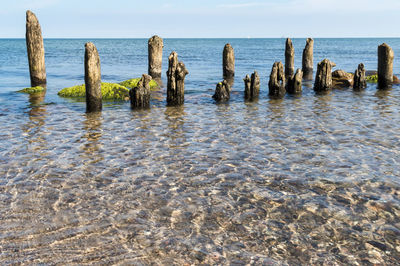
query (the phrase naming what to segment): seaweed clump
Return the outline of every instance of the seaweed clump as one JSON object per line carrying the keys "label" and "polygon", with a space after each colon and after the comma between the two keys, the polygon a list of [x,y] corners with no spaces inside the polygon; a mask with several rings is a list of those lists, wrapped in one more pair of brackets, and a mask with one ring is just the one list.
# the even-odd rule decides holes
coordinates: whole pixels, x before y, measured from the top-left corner
{"label": "seaweed clump", "polygon": [[[140,80],[142,78],[135,78],[133,79],[125,80],[125,81],[118,83],[118,84],[127,88],[135,88]],[[149,83],[150,87],[150,89],[154,89],[152,90],[159,88],[159,86],[155,80],[151,80]]]}
{"label": "seaweed clump", "polygon": [[[129,100],[129,91],[126,87],[119,84],[102,82],[101,84],[102,98],[104,100]],[[62,97],[67,97],[76,98],[85,97],[86,91],[84,83],[83,85],[79,85],[71,87],[65,88],[58,92],[58,95]]]}
{"label": "seaweed clump", "polygon": [[[139,77],[134,79],[130,79],[119,83],[111,83],[103,82],[101,83],[102,99],[105,100],[129,100],[129,89],[136,87],[140,79]],[[69,98],[84,98],[86,94],[85,84],[81,84],[83,85],[78,85],[62,89],[62,90],[58,92],[58,96]],[[155,89],[159,88],[158,84],[152,79],[149,84],[151,89]]]}
{"label": "seaweed clump", "polygon": [[369,75],[371,76],[366,76],[366,81],[369,83],[377,83],[378,81],[378,75]]}
{"label": "seaweed clump", "polygon": [[24,93],[33,94],[42,92],[46,89],[40,86],[35,86],[37,87],[31,87],[22,89],[16,92]]}

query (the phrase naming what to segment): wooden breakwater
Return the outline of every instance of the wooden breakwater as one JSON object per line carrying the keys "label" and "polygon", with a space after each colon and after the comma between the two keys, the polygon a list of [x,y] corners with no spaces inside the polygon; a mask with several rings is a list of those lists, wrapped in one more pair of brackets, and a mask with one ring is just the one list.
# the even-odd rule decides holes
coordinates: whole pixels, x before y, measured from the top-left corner
{"label": "wooden breakwater", "polygon": [[[282,98],[287,94],[300,94],[302,90],[302,80],[313,80],[314,40],[310,38],[307,39],[302,55],[302,66],[295,71],[295,50],[291,39],[287,38],[285,44],[284,64],[278,61],[273,64],[268,82],[269,94],[270,98]],[[162,88],[162,61],[164,44],[162,38],[156,35],[148,39],[148,75],[144,74],[136,86],[129,91],[129,96],[132,109],[149,108],[151,95],[149,83],[153,78]],[[30,77],[32,87],[40,86],[46,88],[47,84],[44,47],[41,27],[35,14],[30,11],[26,11],[26,40]],[[86,108],[87,112],[98,112],[102,110],[101,70],[99,53],[95,45],[89,42],[85,44],[84,70],[85,74]],[[166,101],[168,106],[176,106],[184,104],[185,84],[185,78],[189,73],[184,63],[178,60],[178,55],[174,50],[168,58],[167,83],[167,94]],[[229,102],[235,75],[235,54],[233,46],[228,43],[224,47],[222,53],[222,74],[223,80],[216,85],[215,94],[211,97],[217,102]],[[378,46],[377,79],[379,89],[387,89],[391,87],[394,81],[393,70],[394,53],[392,48],[384,43]],[[349,79],[344,71],[338,71],[332,72],[332,68],[337,66],[327,58],[318,63],[313,86],[314,90],[319,93],[328,91],[335,87],[335,79]],[[244,79],[244,100],[253,102],[259,98],[260,90],[260,77],[256,70],[251,76],[247,75]],[[364,64],[360,63],[352,76],[352,80],[343,83],[356,90],[366,89],[366,72]]]}

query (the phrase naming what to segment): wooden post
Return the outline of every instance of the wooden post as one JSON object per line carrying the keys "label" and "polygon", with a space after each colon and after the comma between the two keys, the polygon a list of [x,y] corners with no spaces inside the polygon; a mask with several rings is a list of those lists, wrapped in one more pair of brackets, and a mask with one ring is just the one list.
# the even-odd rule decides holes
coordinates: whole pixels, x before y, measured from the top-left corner
{"label": "wooden post", "polygon": [[332,88],[332,63],[327,59],[325,59],[319,63],[317,69],[316,78],[315,76],[314,90],[318,92],[322,91],[326,91]]}
{"label": "wooden post", "polygon": [[288,80],[287,89],[288,93],[293,94],[298,94],[302,92],[302,83],[303,73],[301,69],[297,69],[295,75],[291,78]]}
{"label": "wooden post", "polygon": [[279,98],[283,98],[286,92],[285,85],[285,81],[284,68],[282,63],[280,62],[275,62],[273,65],[270,76],[269,85],[269,95],[270,97]]}
{"label": "wooden post", "polygon": [[87,112],[97,112],[102,110],[102,103],[101,80],[101,71],[99,55],[96,47],[93,43],[89,42],[85,44],[85,60],[84,64],[85,68],[85,77],[86,99],[86,103],[87,109],[86,107]]}
{"label": "wooden post", "polygon": [[162,65],[163,43],[163,39],[156,35],[155,35],[148,40],[148,75],[149,75],[156,81],[159,86],[162,86],[161,76],[162,70]]}
{"label": "wooden post", "polygon": [[257,71],[253,71],[255,72],[251,75],[251,79],[248,74],[244,79],[245,86],[245,90],[244,95],[245,100],[250,101],[256,100],[259,96],[260,86],[260,79]]}
{"label": "wooden post", "polygon": [[169,65],[167,73],[167,77],[168,81],[167,86],[167,106],[173,106],[182,105],[184,102],[184,84],[185,76],[189,73],[186,68],[183,62],[178,62],[178,56],[176,52],[172,52],[169,57]]}
{"label": "wooden post", "polygon": [[384,43],[378,47],[378,88],[381,89],[385,89],[391,87],[391,86],[393,82],[393,67],[394,53],[391,47],[385,43]]}
{"label": "wooden post", "polygon": [[230,87],[227,81],[225,79],[223,82],[219,82],[216,87],[215,93],[212,98],[216,101],[219,102],[225,102],[229,100],[230,98]]}
{"label": "wooden post", "polygon": [[226,80],[230,87],[232,86],[234,82],[235,68],[235,62],[234,49],[229,43],[224,46],[223,55],[223,79]]}
{"label": "wooden post", "polygon": [[361,90],[366,88],[367,87],[365,75],[365,69],[364,64],[360,63],[358,66],[358,69],[356,70],[354,74],[354,78],[353,89],[356,90]]}
{"label": "wooden post", "polygon": [[26,40],[27,50],[29,65],[31,85],[33,87],[37,86],[46,87],[47,80],[46,79],[45,56],[43,40],[42,36],[41,27],[39,23],[37,18],[34,13],[28,10],[26,13]]}
{"label": "wooden post", "polygon": [[294,59],[295,53],[291,38],[287,38],[286,40],[285,53],[285,76],[286,80],[293,77],[294,75]]}
{"label": "wooden post", "polygon": [[132,88],[129,92],[131,107],[132,109],[149,108],[150,108],[150,87],[149,83],[152,79],[153,78],[149,75],[143,74],[141,78],[136,87]]}
{"label": "wooden post", "polygon": [[306,80],[312,80],[313,76],[313,50],[314,40],[310,38],[307,38],[306,45],[303,51],[302,62],[302,66],[303,78]]}

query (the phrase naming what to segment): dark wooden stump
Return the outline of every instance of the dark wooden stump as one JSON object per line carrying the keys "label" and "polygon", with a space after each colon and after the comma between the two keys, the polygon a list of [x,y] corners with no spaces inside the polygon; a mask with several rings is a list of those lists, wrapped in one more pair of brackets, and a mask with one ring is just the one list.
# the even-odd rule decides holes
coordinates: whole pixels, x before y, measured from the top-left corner
{"label": "dark wooden stump", "polygon": [[97,112],[102,110],[102,103],[101,80],[101,73],[100,60],[98,52],[96,46],[90,42],[85,44],[85,59],[84,63],[85,69],[85,77],[86,99],[86,103],[87,109],[86,107],[87,112]]}
{"label": "dark wooden stump", "polygon": [[230,97],[230,88],[229,84],[225,79],[224,81],[217,84],[216,88],[215,93],[212,97],[216,102],[224,102],[229,101]]}
{"label": "dark wooden stump", "polygon": [[326,91],[332,88],[332,63],[327,59],[325,59],[319,63],[318,64],[316,76],[314,86],[314,90],[318,92]]}
{"label": "dark wooden stump", "polygon": [[286,92],[285,85],[285,77],[283,64],[280,62],[275,62],[273,65],[270,76],[269,84],[269,95],[270,97],[279,98],[283,98]]}
{"label": "dark wooden stump", "polygon": [[178,62],[178,56],[176,52],[172,52],[169,57],[169,65],[167,73],[167,77],[168,81],[167,86],[167,106],[173,106],[182,105],[184,102],[184,84],[185,76],[189,73],[186,68],[183,62]]}
{"label": "dark wooden stump", "polygon": [[393,83],[393,67],[394,53],[391,47],[385,43],[384,43],[378,47],[378,88],[381,89],[385,89],[390,88]]}
{"label": "dark wooden stump", "polygon": [[150,96],[151,96],[149,83],[152,79],[153,78],[149,75],[143,74],[141,78],[136,87],[132,88],[129,92],[131,107],[132,109],[149,108],[150,108]]}
{"label": "dark wooden stump", "polygon": [[313,76],[313,50],[314,40],[310,38],[308,38],[306,42],[306,45],[303,51],[302,62],[302,66],[303,78],[306,80],[312,80]]}
{"label": "dark wooden stump", "polygon": [[288,80],[287,89],[288,93],[293,94],[300,94],[302,91],[302,85],[303,73],[301,69],[297,69],[295,75],[291,78]]}
{"label": "dark wooden stump", "polygon": [[230,87],[232,86],[234,82],[235,68],[235,62],[234,49],[229,43],[224,46],[223,55],[223,79],[227,81]]}
{"label": "dark wooden stump", "polygon": [[287,81],[289,78],[293,78],[294,74],[294,59],[295,53],[291,38],[287,38],[286,40],[285,53],[285,77]]}
{"label": "dark wooden stump", "polygon": [[37,18],[34,13],[28,10],[26,13],[26,41],[28,58],[30,74],[31,86],[33,87],[40,86],[45,88],[47,82],[46,77],[45,58],[45,54],[41,28]]}
{"label": "dark wooden stump", "polygon": [[358,66],[358,69],[355,71],[353,81],[354,79],[353,88],[355,90],[361,90],[366,88],[367,86],[365,75],[365,69],[364,64],[360,63]]}
{"label": "dark wooden stump", "polygon": [[163,43],[163,39],[156,35],[156,36],[151,37],[148,41],[148,75],[150,75],[157,83],[161,88],[162,86],[162,82],[161,78],[162,72],[162,67]]}
{"label": "dark wooden stump", "polygon": [[257,99],[259,97],[260,85],[260,79],[257,71],[253,71],[255,72],[251,75],[251,79],[247,74],[246,77],[242,80],[244,80],[245,86],[244,96],[245,100],[249,101],[253,101]]}

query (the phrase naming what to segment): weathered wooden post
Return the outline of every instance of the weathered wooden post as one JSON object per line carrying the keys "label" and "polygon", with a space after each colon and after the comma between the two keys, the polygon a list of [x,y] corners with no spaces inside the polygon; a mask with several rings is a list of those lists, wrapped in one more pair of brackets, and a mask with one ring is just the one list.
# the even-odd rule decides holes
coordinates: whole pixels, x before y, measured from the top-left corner
{"label": "weathered wooden post", "polygon": [[162,65],[163,43],[163,39],[156,35],[155,35],[148,40],[148,75],[149,75],[156,81],[159,86],[162,86],[161,76],[162,70]]}
{"label": "weathered wooden post", "polygon": [[132,109],[149,108],[150,106],[150,87],[149,83],[152,79],[153,78],[149,75],[143,74],[140,80],[136,86],[136,87],[132,88],[129,92],[131,107]]}
{"label": "weathered wooden post", "polygon": [[357,70],[355,71],[353,81],[354,79],[353,88],[355,90],[361,90],[366,88],[367,87],[365,75],[365,69],[364,64],[360,63],[358,66]]}
{"label": "weathered wooden post", "polygon": [[288,80],[287,89],[288,93],[293,94],[298,94],[302,92],[302,83],[303,73],[301,69],[297,69],[295,75],[291,78]]}
{"label": "weathered wooden post", "polygon": [[101,71],[99,55],[96,47],[93,43],[89,42],[85,44],[85,60],[84,64],[85,68],[85,77],[86,99],[86,108],[87,112],[97,112],[102,110],[102,103],[101,80]]}
{"label": "weathered wooden post", "polygon": [[328,59],[324,59],[324,60],[319,63],[318,62],[316,77],[315,76],[314,90],[318,92],[325,91],[326,91],[332,88],[332,64]]}
{"label": "weathered wooden post", "polygon": [[26,40],[27,50],[29,65],[31,85],[33,87],[39,86],[46,87],[47,80],[46,79],[45,56],[43,40],[42,36],[41,27],[39,23],[37,18],[34,13],[28,10],[26,13]]}
{"label": "weathered wooden post", "polygon": [[269,85],[269,96],[277,98],[283,98],[286,92],[285,85],[285,77],[283,64],[280,62],[275,62],[273,65],[270,76]]}
{"label": "weathered wooden post", "polygon": [[391,47],[385,43],[384,43],[378,47],[378,88],[381,89],[385,89],[391,87],[391,86],[393,82],[393,67],[394,53]]}
{"label": "weathered wooden post", "polygon": [[224,46],[223,55],[223,79],[227,81],[230,87],[231,86],[232,86],[234,82],[235,68],[235,62],[234,49],[229,43]]}
{"label": "weathered wooden post", "polygon": [[252,101],[258,98],[259,97],[260,85],[260,79],[257,71],[253,71],[255,72],[251,75],[251,79],[248,74],[244,79],[243,78],[245,85],[245,89],[244,96],[245,100],[250,101]]}
{"label": "weathered wooden post", "polygon": [[303,51],[302,62],[302,64],[303,78],[307,80],[312,80],[313,76],[313,50],[314,40],[310,38],[307,38],[306,45]]}
{"label": "weathered wooden post", "polygon": [[287,38],[286,40],[285,53],[285,76],[286,80],[293,77],[294,73],[294,59],[295,53],[291,38]]}
{"label": "weathered wooden post", "polygon": [[225,80],[222,81],[224,82],[219,82],[216,87],[215,94],[211,97],[217,102],[225,102],[229,100],[230,98],[230,88],[229,83]]}
{"label": "weathered wooden post", "polygon": [[172,52],[169,57],[169,65],[167,73],[167,77],[168,81],[167,86],[167,105],[171,106],[182,105],[184,102],[184,80],[186,75],[189,74],[183,62],[178,62],[178,56],[176,52]]}

